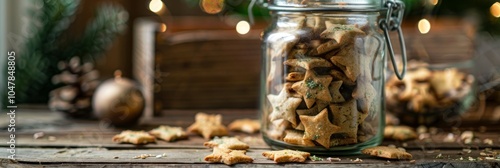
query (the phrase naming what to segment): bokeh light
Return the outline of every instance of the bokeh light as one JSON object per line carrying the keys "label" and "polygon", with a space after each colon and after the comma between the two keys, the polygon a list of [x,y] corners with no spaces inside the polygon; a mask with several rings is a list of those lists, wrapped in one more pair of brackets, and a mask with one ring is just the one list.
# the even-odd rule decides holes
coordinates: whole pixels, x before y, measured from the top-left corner
{"label": "bokeh light", "polygon": [[165,25],[164,23],[160,25],[160,32],[165,32],[167,29],[166,23]]}
{"label": "bokeh light", "polygon": [[421,19],[418,23],[418,30],[419,30],[421,34],[426,34],[430,31],[431,27],[431,26],[430,22],[426,19]]}
{"label": "bokeh light", "polygon": [[243,21],[239,21],[236,26],[236,30],[238,33],[243,35],[248,33],[250,30],[250,25],[247,21],[241,20]]}
{"label": "bokeh light", "polygon": [[151,0],[149,4],[149,9],[153,12],[157,13],[157,12],[161,11],[161,10],[163,7],[163,2],[160,0]]}
{"label": "bokeh light", "polygon": [[490,12],[494,17],[499,18],[500,16],[500,4],[499,2],[495,2],[490,8]]}

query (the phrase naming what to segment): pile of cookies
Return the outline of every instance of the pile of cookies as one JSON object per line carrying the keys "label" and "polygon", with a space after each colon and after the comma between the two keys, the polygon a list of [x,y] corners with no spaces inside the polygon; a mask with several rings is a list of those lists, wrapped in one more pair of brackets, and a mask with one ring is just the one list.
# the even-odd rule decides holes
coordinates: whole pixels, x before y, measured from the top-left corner
{"label": "pile of cookies", "polygon": [[391,76],[388,80],[386,86],[386,97],[388,109],[398,114],[405,113],[409,111],[421,114],[447,110],[459,106],[465,98],[473,92],[474,77],[472,75],[462,72],[456,68],[438,69],[430,69],[428,64],[420,61],[412,60],[408,62],[408,70],[403,80],[399,80],[395,76]]}
{"label": "pile of cookies", "polygon": [[[195,116],[195,121],[192,125],[187,128],[187,132],[184,131],[182,127],[174,127],[170,126],[162,125],[157,128],[153,129],[148,132],[142,131],[137,131],[127,130],[123,131],[119,134],[114,136],[112,139],[113,142],[122,143],[129,143],[139,145],[147,144],[156,142],[156,138],[164,140],[168,142],[172,142],[177,140],[181,140],[188,139],[188,133],[193,133],[198,134],[202,136],[207,140],[214,137],[221,136],[228,136],[228,128],[222,124],[222,116],[219,114],[215,114],[197,113]],[[260,129],[260,123],[258,120],[248,119],[239,119],[232,122],[229,126],[229,130],[233,131],[237,131],[249,133],[257,133]]]}
{"label": "pile of cookies", "polygon": [[371,25],[366,25],[367,21],[360,18],[356,20],[334,19],[313,15],[301,15],[292,17],[279,17],[276,29],[264,35],[264,40],[266,47],[267,75],[266,79],[267,103],[263,112],[268,120],[266,132],[267,137],[294,145],[307,146],[321,146],[325,148],[336,146],[354,144],[367,141],[376,133],[373,128],[379,121],[375,116],[381,109],[381,94],[377,91],[381,89],[382,81],[371,74],[382,74],[373,64],[378,61],[382,62],[378,50],[383,46],[381,41],[374,33]]}

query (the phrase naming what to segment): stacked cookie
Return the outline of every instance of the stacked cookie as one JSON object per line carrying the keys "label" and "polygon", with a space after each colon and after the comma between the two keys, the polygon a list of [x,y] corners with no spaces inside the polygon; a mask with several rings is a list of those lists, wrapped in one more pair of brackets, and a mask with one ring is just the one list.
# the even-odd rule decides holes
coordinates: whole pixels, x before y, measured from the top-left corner
{"label": "stacked cookie", "polygon": [[265,111],[269,121],[267,133],[268,137],[294,145],[307,146],[322,146],[326,148],[333,146],[348,145],[366,141],[375,134],[371,127],[379,121],[373,121],[374,116],[380,109],[381,101],[374,99],[381,95],[371,83],[383,84],[380,79],[375,80],[373,65],[380,57],[378,50],[382,44],[371,31],[370,26],[356,24],[364,21],[338,20],[326,20],[321,16],[309,16],[283,17],[278,22],[279,28],[265,36],[266,54],[268,63],[266,85],[268,104]]}

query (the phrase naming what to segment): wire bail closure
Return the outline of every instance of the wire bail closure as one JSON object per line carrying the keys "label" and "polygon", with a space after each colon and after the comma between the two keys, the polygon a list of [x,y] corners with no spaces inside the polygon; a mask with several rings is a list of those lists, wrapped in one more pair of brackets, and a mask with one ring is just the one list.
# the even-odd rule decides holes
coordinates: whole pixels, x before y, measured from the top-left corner
{"label": "wire bail closure", "polygon": [[[379,24],[381,29],[383,30],[386,42],[387,43],[393,68],[398,79],[401,80],[404,78],[406,72],[407,60],[406,49],[403,35],[401,27],[401,23],[403,18],[404,10],[405,7],[403,2],[390,0],[386,2],[385,6],[387,9],[387,13],[385,18],[379,20]],[[401,48],[402,61],[403,65],[401,73],[400,74],[399,69],[396,63],[394,50],[390,38],[389,31],[397,31]]]}

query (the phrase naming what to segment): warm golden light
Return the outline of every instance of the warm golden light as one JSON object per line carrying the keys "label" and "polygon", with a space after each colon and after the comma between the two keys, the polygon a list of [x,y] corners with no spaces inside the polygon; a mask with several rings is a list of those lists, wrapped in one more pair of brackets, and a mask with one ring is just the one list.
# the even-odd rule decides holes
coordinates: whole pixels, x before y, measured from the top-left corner
{"label": "warm golden light", "polygon": [[421,34],[426,34],[430,31],[431,27],[431,26],[430,22],[426,19],[421,19],[418,23],[418,30],[419,30]]}
{"label": "warm golden light", "polygon": [[240,21],[239,21],[236,26],[236,30],[238,33],[243,35],[248,33],[250,30],[250,24],[246,21],[242,21],[244,20]]}
{"label": "warm golden light", "polygon": [[429,0],[430,3],[435,6],[436,5],[438,4],[439,0]]}
{"label": "warm golden light", "polygon": [[149,9],[153,12],[157,13],[157,12],[161,11],[161,10],[163,7],[163,2],[160,0],[151,0],[149,4]]}
{"label": "warm golden light", "polygon": [[164,32],[168,29],[167,28],[166,24],[161,24],[160,27],[160,32]]}
{"label": "warm golden light", "polygon": [[500,4],[499,2],[495,2],[490,8],[490,12],[494,17],[499,18],[500,16]]}
{"label": "warm golden light", "polygon": [[224,6],[225,0],[201,0],[200,3],[200,8],[205,12],[209,14],[215,14],[219,13],[223,10]]}

